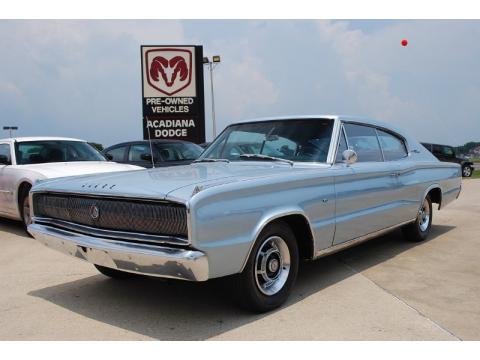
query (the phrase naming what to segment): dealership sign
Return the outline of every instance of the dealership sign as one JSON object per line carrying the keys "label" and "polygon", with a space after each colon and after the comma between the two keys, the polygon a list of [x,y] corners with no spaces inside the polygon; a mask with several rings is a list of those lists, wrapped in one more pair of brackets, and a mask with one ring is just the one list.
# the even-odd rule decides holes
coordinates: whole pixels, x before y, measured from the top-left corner
{"label": "dealership sign", "polygon": [[143,129],[144,139],[178,139],[191,141],[197,143],[205,142],[204,88],[203,83],[203,51],[202,46],[141,46],[143,119]]}

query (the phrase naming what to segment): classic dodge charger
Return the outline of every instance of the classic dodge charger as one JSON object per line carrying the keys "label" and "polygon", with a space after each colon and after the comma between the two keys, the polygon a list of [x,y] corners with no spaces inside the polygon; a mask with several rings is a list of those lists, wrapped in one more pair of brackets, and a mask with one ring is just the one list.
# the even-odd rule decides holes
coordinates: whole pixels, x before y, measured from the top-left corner
{"label": "classic dodge charger", "polygon": [[403,131],[382,123],[362,118],[325,115],[262,119],[228,126],[193,164],[185,166],[145,170],[128,173],[96,175],[46,181],[35,186],[30,193],[33,223],[27,228],[35,238],[49,247],[91,263],[102,273],[113,278],[123,278],[136,273],[167,278],[201,281],[229,275],[237,298],[241,304],[256,311],[268,311],[281,305],[287,298],[296,280],[299,263],[303,259],[314,259],[349,247],[401,226],[406,238],[412,241],[421,241],[427,238],[432,224],[432,202],[440,209],[458,197],[461,189],[461,167],[457,164],[440,162],[418,142]]}

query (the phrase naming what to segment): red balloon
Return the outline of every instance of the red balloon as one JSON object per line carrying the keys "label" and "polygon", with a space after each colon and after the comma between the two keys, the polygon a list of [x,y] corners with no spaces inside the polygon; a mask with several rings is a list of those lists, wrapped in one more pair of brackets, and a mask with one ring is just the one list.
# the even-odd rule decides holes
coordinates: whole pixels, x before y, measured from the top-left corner
{"label": "red balloon", "polygon": [[406,46],[408,45],[408,40],[407,39],[403,39],[401,42],[401,45],[405,47]]}

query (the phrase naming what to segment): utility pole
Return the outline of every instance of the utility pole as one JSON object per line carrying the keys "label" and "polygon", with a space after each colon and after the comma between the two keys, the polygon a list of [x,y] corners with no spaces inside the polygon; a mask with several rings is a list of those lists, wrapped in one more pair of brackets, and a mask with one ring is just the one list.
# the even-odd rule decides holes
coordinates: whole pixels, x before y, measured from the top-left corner
{"label": "utility pole", "polygon": [[216,55],[212,57],[212,61],[207,57],[203,57],[203,64],[207,66],[208,66],[210,75],[210,83],[211,95],[212,117],[212,125],[213,139],[215,139],[216,135],[216,124],[215,109],[214,92],[213,71],[215,67],[219,64],[221,60],[219,55]]}

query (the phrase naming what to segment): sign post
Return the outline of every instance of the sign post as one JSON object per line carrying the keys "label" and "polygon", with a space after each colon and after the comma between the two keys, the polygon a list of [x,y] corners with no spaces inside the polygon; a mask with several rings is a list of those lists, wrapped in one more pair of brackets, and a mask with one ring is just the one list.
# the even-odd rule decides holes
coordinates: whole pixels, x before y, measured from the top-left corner
{"label": "sign post", "polygon": [[205,118],[203,72],[203,46],[141,46],[143,129],[143,136],[145,140],[152,139],[178,139],[201,143],[205,142]]}

